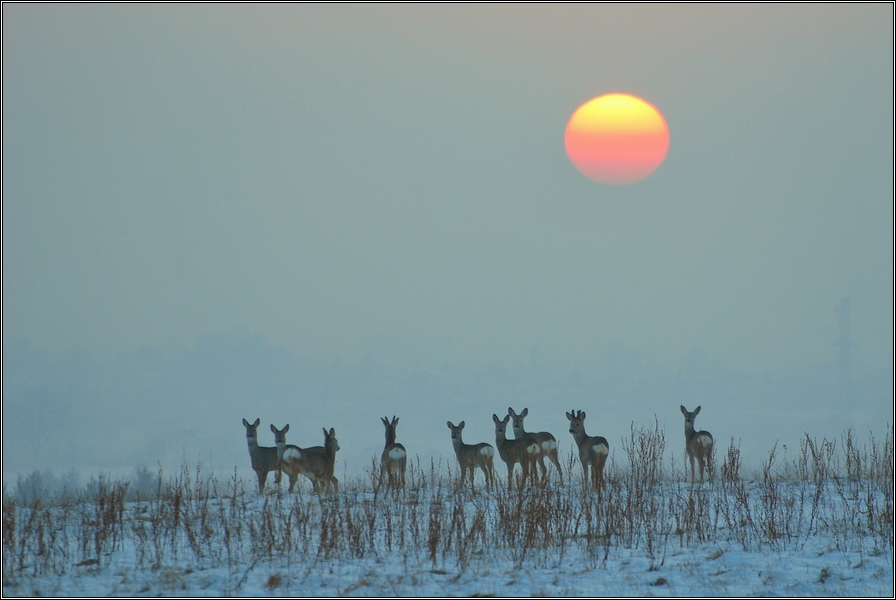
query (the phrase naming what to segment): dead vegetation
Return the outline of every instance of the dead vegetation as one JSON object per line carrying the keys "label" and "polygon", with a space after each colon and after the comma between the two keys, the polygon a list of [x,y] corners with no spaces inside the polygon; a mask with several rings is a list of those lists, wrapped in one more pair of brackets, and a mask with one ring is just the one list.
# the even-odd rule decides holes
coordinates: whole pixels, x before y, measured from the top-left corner
{"label": "dead vegetation", "polygon": [[[456,485],[457,474],[433,461],[428,468],[409,460],[404,489],[377,488],[377,462],[373,460],[370,472],[348,481],[333,495],[270,493],[259,497],[253,484],[235,474],[223,480],[199,467],[168,475],[159,471],[153,493],[133,495],[128,482],[103,481],[89,490],[23,500],[3,495],[3,575],[5,580],[101,569],[112,553],[132,551],[136,567],[159,573],[172,567],[198,569],[227,565],[234,591],[252,566],[282,559],[310,570],[332,559],[398,556],[416,563],[429,563],[431,569],[465,568],[473,562],[501,555],[517,564],[557,565],[564,561],[571,547],[578,546],[593,568],[601,565],[615,548],[640,549],[654,568],[661,567],[668,552],[711,542],[738,546],[747,551],[799,549],[816,534],[834,538],[840,549],[869,544],[882,551],[893,548],[893,432],[860,448],[850,430],[838,441],[805,437],[797,456],[785,462],[774,447],[755,476],[744,475],[738,444],[732,439],[713,480],[696,484],[687,483],[683,463],[666,462],[664,433],[655,422],[651,427],[633,427],[621,444],[624,460],[607,468],[599,495],[574,479],[563,484],[530,485],[521,491],[500,486],[487,493]],[[269,589],[286,585],[272,574]]]}

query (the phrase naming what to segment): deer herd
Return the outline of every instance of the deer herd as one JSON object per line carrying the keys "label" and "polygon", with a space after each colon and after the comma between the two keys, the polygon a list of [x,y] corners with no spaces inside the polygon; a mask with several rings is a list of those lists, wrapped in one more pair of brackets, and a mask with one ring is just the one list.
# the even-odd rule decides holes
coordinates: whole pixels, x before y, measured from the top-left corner
{"label": "deer herd", "polygon": [[[468,472],[472,490],[476,468],[483,472],[488,489],[494,485],[494,463],[495,449],[507,468],[508,489],[512,489],[514,468],[519,462],[523,473],[518,487],[523,488],[528,479],[537,484],[539,464],[541,472],[541,485],[546,485],[548,477],[546,458],[555,466],[562,486],[563,475],[558,456],[558,442],[550,432],[527,432],[524,427],[524,420],[528,414],[527,408],[518,414],[508,407],[508,413],[502,420],[494,413],[492,417],[495,427],[495,447],[487,443],[465,444],[462,437],[465,421],[455,425],[448,421],[452,444],[460,467],[460,484],[464,485]],[[289,477],[289,493],[293,492],[298,474],[308,477],[316,493],[338,491],[339,483],[334,474],[336,453],[340,448],[333,428],[323,428],[324,445],[304,448],[286,444],[287,423],[281,431],[271,424],[270,429],[274,435],[275,447],[258,446],[257,430],[260,419],[251,424],[243,418],[252,468],[257,474],[259,493],[263,493],[268,473],[274,471],[278,487],[282,472]],[[603,472],[609,452],[609,443],[605,437],[587,435],[584,427],[585,411],[566,412],[570,433],[575,441],[583,471],[583,482],[587,486],[590,478],[592,490],[600,492],[603,482]],[[385,429],[385,445],[380,459],[379,488],[386,484],[392,490],[404,488],[407,454],[406,448],[395,440],[399,418],[394,416],[390,421],[386,416],[381,419]],[[695,462],[699,464],[700,481],[704,480],[705,469],[712,476],[713,436],[707,431],[695,431],[694,421],[701,409],[700,405],[690,413],[683,405],[679,408],[684,416],[685,449],[690,462],[691,482],[696,482]],[[507,438],[507,426],[511,421],[514,438]]]}

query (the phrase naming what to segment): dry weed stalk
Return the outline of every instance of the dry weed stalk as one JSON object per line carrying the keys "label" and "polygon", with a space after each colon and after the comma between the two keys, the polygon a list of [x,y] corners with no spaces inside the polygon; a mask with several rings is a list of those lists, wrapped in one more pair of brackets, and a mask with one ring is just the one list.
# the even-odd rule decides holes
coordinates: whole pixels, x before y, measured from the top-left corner
{"label": "dry weed stalk", "polygon": [[579,547],[591,568],[605,562],[615,547],[638,548],[650,559],[650,568],[662,566],[673,531],[682,547],[694,548],[707,543],[736,542],[746,551],[799,549],[814,535],[833,536],[839,548],[866,548],[869,542],[881,551],[893,548],[893,432],[862,447],[851,432],[844,433],[841,444],[805,437],[793,459],[780,459],[775,445],[755,479],[745,476],[740,448],[732,438],[716,481],[693,485],[683,482],[674,462],[664,462],[665,440],[657,422],[645,428],[633,426],[622,447],[627,459],[624,469],[608,464],[601,497],[574,483],[508,490],[502,485],[489,492],[472,494],[468,488],[455,485],[455,474],[433,460],[425,472],[417,462],[408,465],[405,488],[397,492],[376,491],[378,460],[364,478],[346,478],[341,490],[330,497],[308,494],[257,496],[255,482],[245,483],[235,471],[223,486],[200,466],[166,479],[159,469],[156,493],[128,502],[129,484],[100,478],[90,493],[35,500],[27,505],[5,496],[3,500],[3,573],[8,580],[105,567],[112,552],[133,549],[138,569],[162,570],[188,561],[200,568],[227,565],[231,590],[239,589],[247,566],[284,560],[312,569],[326,561],[402,555],[406,561],[420,560],[464,570],[476,562],[506,557],[521,567],[532,563],[558,564],[572,547]]}

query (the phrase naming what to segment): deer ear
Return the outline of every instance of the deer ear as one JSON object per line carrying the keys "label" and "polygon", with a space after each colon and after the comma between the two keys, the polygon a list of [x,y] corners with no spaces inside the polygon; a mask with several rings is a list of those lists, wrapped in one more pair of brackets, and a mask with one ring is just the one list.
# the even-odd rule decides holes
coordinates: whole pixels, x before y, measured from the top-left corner
{"label": "deer ear", "polygon": [[243,418],[242,421],[243,425],[248,428],[250,426],[248,422],[247,422],[245,418]]}
{"label": "deer ear", "polygon": [[571,421],[573,420],[573,416],[568,412],[564,413],[566,414],[567,419]]}
{"label": "deer ear", "polygon": [[253,427],[257,427],[260,423],[260,418],[257,418],[253,426]]}
{"label": "deer ear", "polygon": [[271,423],[270,428],[271,430],[276,436],[277,432],[277,431],[273,423],[272,425]]}
{"label": "deer ear", "polygon": [[520,412],[520,416],[525,417],[528,415],[528,408],[524,408],[522,412],[521,414]]}
{"label": "deer ear", "polygon": [[515,413],[512,407],[508,407],[508,414],[515,416]]}
{"label": "deer ear", "polygon": [[459,429],[463,429],[465,426],[465,421],[461,421],[458,426]]}
{"label": "deer ear", "polygon": [[500,421],[496,415],[494,413],[493,416],[493,420],[496,424],[500,422]]}
{"label": "deer ear", "polygon": [[681,404],[680,409],[682,414],[686,416],[687,415],[687,411],[685,407],[682,405]]}
{"label": "deer ear", "polygon": [[699,413],[701,409],[701,406],[697,406],[697,407],[694,412],[694,416],[697,416]]}
{"label": "deer ear", "polygon": [[451,421],[447,421],[447,426],[449,429],[453,429],[453,425]]}
{"label": "deer ear", "polygon": [[335,428],[332,428],[331,426],[330,432],[330,436],[335,436]]}
{"label": "deer ear", "polygon": [[289,430],[289,424],[286,424],[283,430],[283,433],[287,433]]}
{"label": "deer ear", "polygon": [[322,429],[325,436],[325,438],[328,434],[327,430],[324,426]]}

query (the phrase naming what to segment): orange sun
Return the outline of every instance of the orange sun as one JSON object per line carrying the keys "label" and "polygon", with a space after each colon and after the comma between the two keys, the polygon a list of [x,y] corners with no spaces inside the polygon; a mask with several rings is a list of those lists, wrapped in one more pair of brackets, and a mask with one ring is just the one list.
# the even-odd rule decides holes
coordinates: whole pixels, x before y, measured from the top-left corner
{"label": "orange sun", "polygon": [[577,169],[592,180],[613,185],[623,185],[643,180],[656,170],[666,157],[669,144],[669,131],[662,114],[651,104],[633,95],[618,93],[612,93],[597,97],[585,103],[574,112],[568,123],[565,134],[565,145],[568,156]]}

